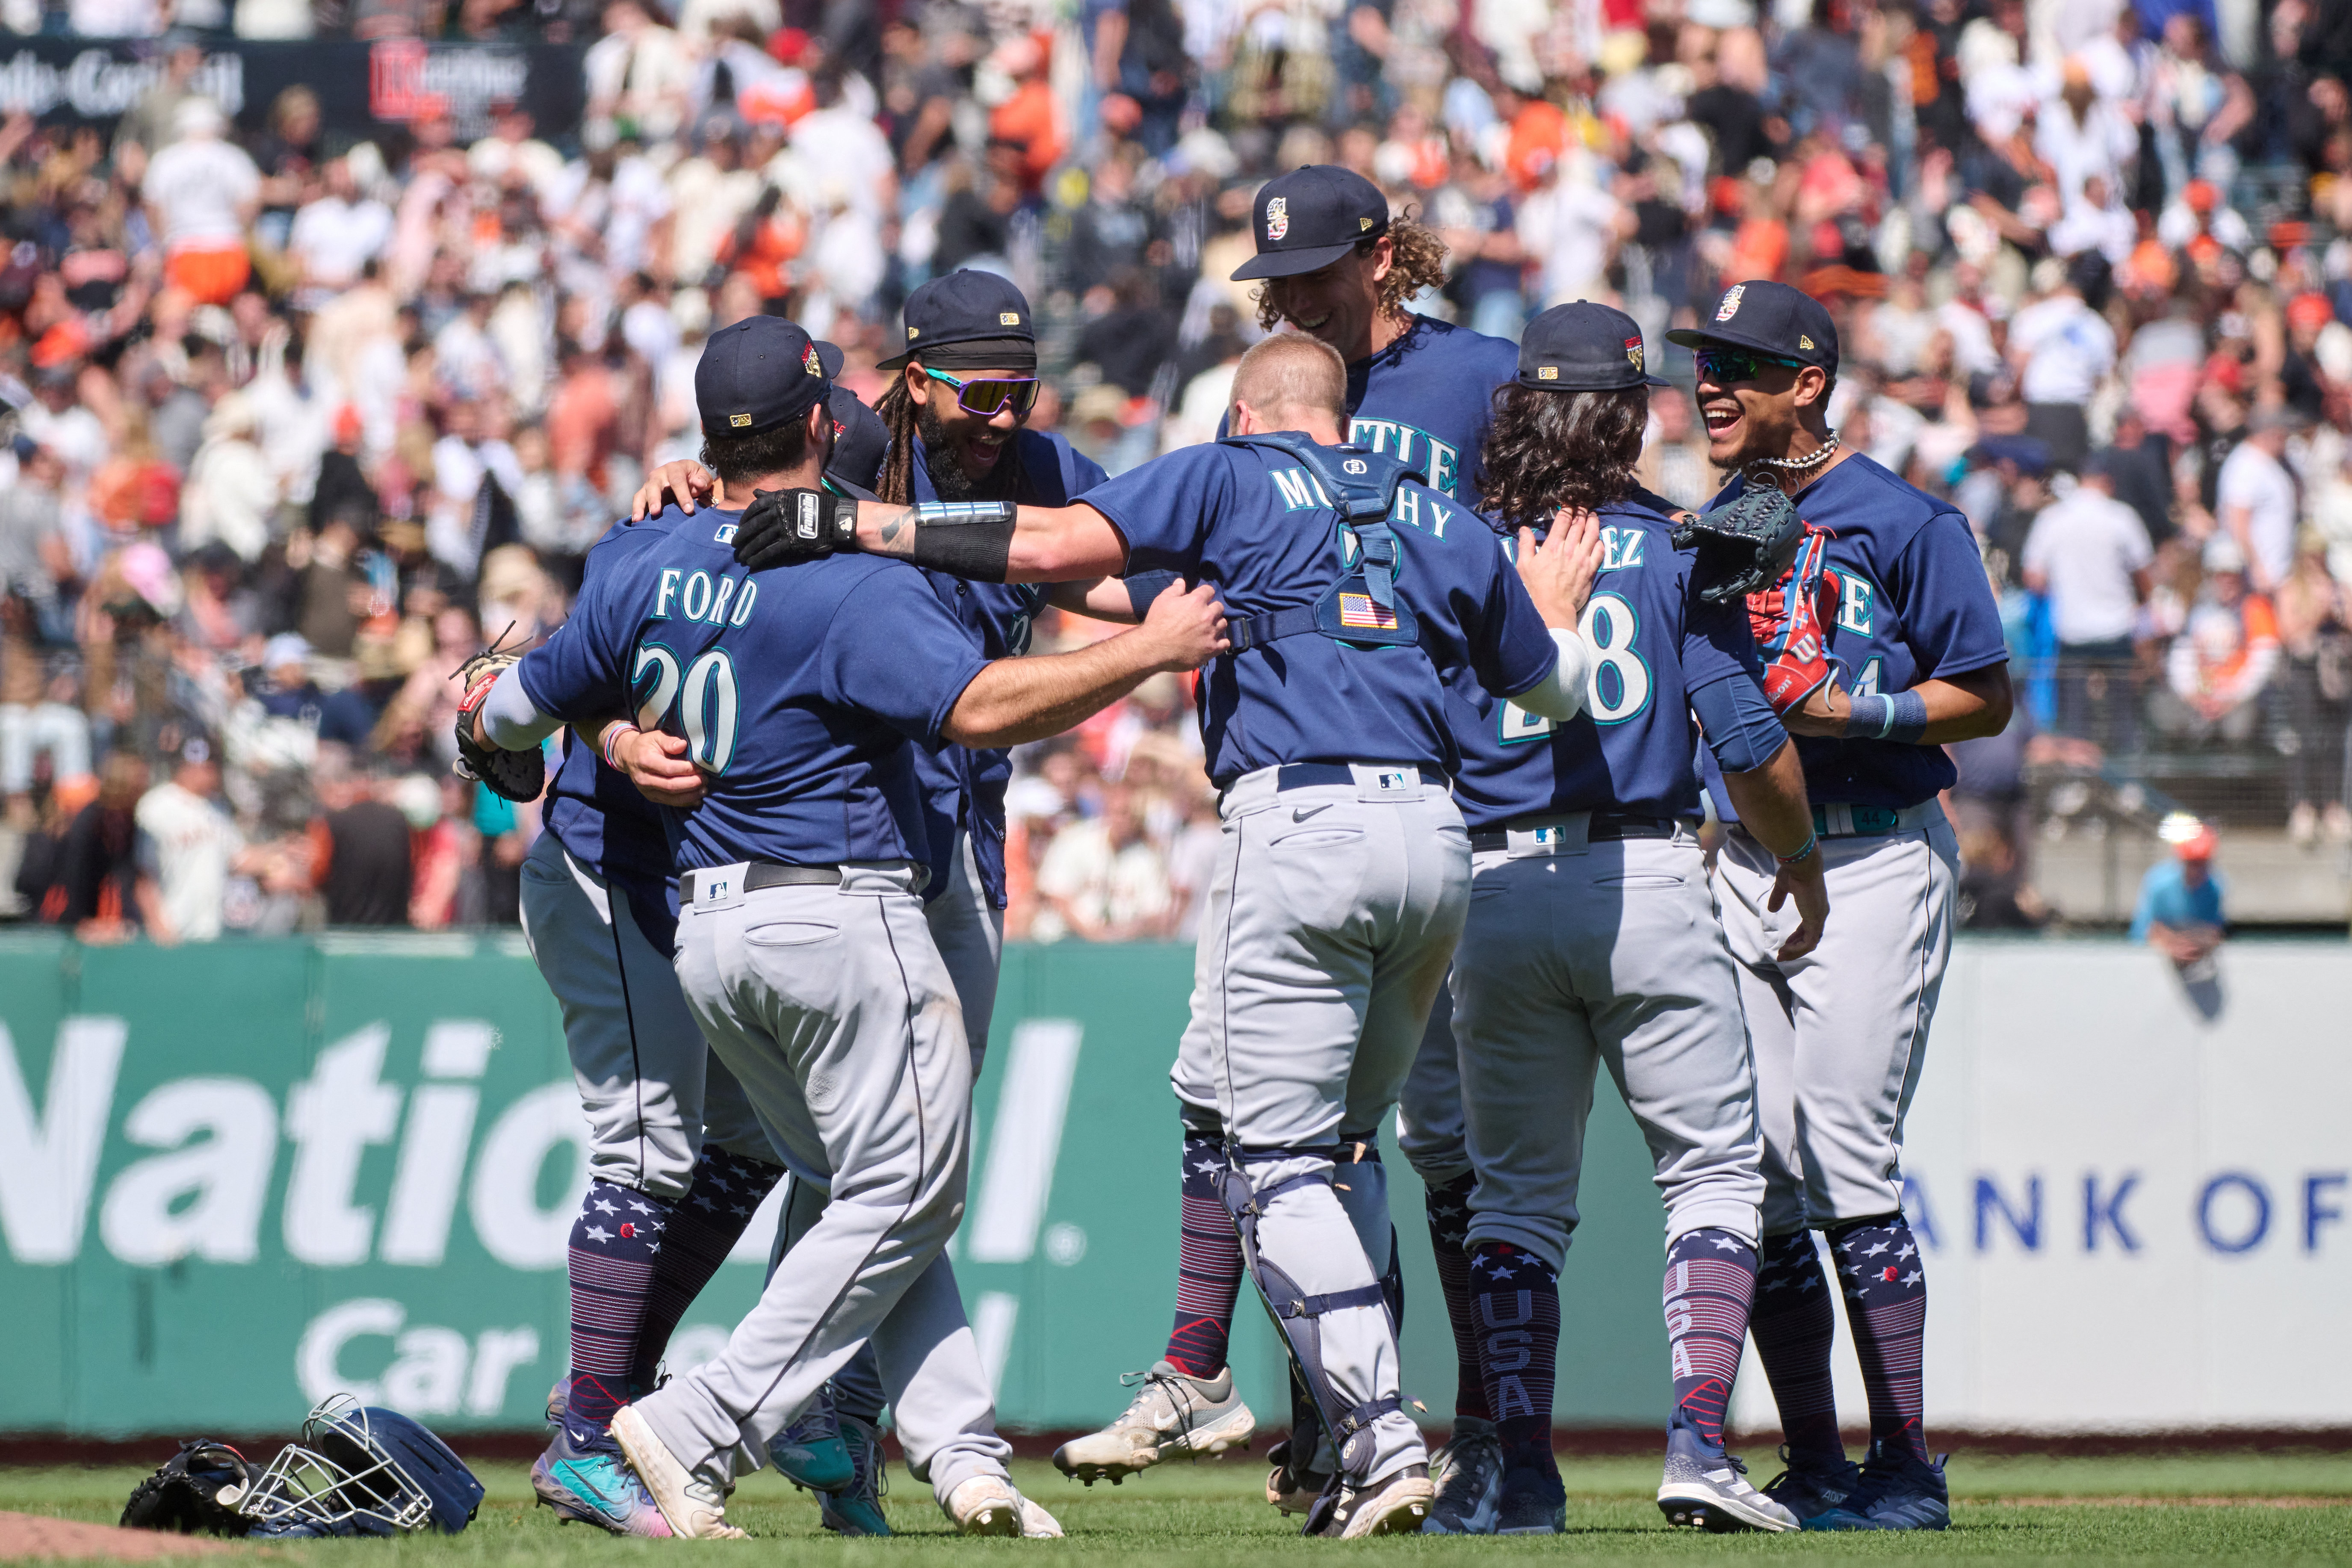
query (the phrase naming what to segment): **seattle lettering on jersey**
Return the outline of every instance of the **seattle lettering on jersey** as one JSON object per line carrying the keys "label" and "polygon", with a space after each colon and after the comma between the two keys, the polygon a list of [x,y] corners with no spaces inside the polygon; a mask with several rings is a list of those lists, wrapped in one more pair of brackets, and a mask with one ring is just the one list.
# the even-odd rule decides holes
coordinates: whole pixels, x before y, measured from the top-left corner
{"label": "seattle lettering on jersey", "polygon": [[1369,448],[1371,452],[1394,456],[1408,463],[1425,463],[1429,488],[1452,496],[1461,475],[1460,453],[1454,447],[1412,426],[1399,421],[1359,416],[1350,420],[1350,443]]}

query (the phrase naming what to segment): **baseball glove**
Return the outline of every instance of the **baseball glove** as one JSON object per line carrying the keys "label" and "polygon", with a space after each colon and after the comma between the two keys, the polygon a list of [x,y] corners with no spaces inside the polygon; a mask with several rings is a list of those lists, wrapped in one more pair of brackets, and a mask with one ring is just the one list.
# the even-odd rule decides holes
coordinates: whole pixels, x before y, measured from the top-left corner
{"label": "baseball glove", "polygon": [[1832,678],[1824,627],[1832,616],[1843,587],[1837,575],[1824,567],[1827,534],[1807,526],[1792,566],[1777,585],[1749,595],[1745,602],[1755,639],[1767,662],[1762,681],[1765,693],[1777,713],[1786,717]]}
{"label": "baseball glove", "polygon": [[201,1531],[217,1535],[245,1536],[254,1521],[237,1513],[236,1505],[263,1471],[230,1446],[213,1439],[183,1443],[180,1452],[135,1488],[121,1518],[121,1526],[186,1534]]}
{"label": "baseball glove", "polygon": [[1677,549],[1696,548],[1698,556],[1694,578],[1705,602],[1720,603],[1760,591],[1781,578],[1792,563],[1804,529],[1793,504],[1776,485],[1750,482],[1730,501],[1693,517],[1685,514],[1675,528],[1672,541]]}
{"label": "baseball glove", "polygon": [[457,675],[464,688],[456,725],[456,737],[459,758],[454,768],[460,775],[476,780],[506,799],[519,803],[536,800],[545,789],[545,760],[541,750],[509,751],[482,744],[474,738],[476,717],[499,677],[520,658],[520,653],[501,652],[495,646],[470,658]]}

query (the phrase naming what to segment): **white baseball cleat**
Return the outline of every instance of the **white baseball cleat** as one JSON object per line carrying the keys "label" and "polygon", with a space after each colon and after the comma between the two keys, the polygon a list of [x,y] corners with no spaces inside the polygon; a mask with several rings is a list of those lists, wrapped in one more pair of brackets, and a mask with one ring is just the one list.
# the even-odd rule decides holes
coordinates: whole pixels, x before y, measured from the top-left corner
{"label": "white baseball cleat", "polygon": [[1436,1495],[1424,1465],[1411,1465],[1383,1479],[1360,1489],[1344,1486],[1332,1514],[1318,1532],[1328,1539],[1360,1539],[1379,1535],[1422,1532],[1430,1514]]}
{"label": "white baseball cleat", "polygon": [[941,1506],[961,1535],[1056,1539],[1064,1535],[1059,1524],[1045,1510],[1023,1497],[1004,1476],[982,1475],[971,1477],[956,1486]]}
{"label": "white baseball cleat", "polygon": [[716,1487],[696,1477],[672,1455],[633,1405],[624,1405],[615,1413],[610,1431],[676,1536],[696,1539],[748,1539],[745,1531],[724,1521],[725,1497]]}
{"label": "white baseball cleat", "polygon": [[1234,1448],[1246,1448],[1255,1432],[1255,1417],[1234,1391],[1230,1368],[1209,1379],[1189,1376],[1163,1359],[1145,1373],[1128,1374],[1122,1382],[1142,1384],[1127,1410],[1108,1426],[1062,1445],[1052,1458],[1061,1471],[1091,1486],[1096,1479],[1108,1479],[1115,1484],[1165,1459],[1184,1456],[1219,1455]]}

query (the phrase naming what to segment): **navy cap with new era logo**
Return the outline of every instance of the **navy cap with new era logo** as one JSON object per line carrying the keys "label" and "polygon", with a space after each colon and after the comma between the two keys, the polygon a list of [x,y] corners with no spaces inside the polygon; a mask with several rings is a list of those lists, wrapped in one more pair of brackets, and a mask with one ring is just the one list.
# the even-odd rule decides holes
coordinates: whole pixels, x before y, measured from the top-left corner
{"label": "navy cap with new era logo", "polygon": [[696,370],[695,387],[698,413],[705,434],[724,437],[753,435],[785,425],[830,395],[830,383],[814,343],[802,328],[780,318],[759,314],[710,333]]}
{"label": "navy cap with new era logo", "polygon": [[880,363],[878,368],[895,371],[915,358],[934,368],[1034,369],[1037,356],[1029,301],[1016,286],[998,275],[973,269],[961,269],[920,286],[908,296],[902,311],[906,337],[904,352]]}
{"label": "navy cap with new era logo", "polygon": [[1527,326],[1521,339],[1517,381],[1519,385],[1548,391],[1602,391],[1671,384],[1646,372],[1643,339],[1639,324],[1630,316],[1607,305],[1580,300],[1547,309]]}
{"label": "navy cap with new era logo", "polygon": [[1712,343],[1744,347],[1835,374],[1839,361],[1839,344],[1835,327],[1826,309],[1811,297],[1790,286],[1766,279],[1734,283],[1723,292],[1712,311],[1696,328],[1674,330],[1665,334],[1670,342],[1695,349]]}
{"label": "navy cap with new era logo", "polygon": [[1255,257],[1230,274],[1234,281],[1296,276],[1313,272],[1339,259],[1357,245],[1386,232],[1391,219],[1387,200],[1373,183],[1342,166],[1316,164],[1303,166],[1266,183],[1256,194],[1254,216]]}

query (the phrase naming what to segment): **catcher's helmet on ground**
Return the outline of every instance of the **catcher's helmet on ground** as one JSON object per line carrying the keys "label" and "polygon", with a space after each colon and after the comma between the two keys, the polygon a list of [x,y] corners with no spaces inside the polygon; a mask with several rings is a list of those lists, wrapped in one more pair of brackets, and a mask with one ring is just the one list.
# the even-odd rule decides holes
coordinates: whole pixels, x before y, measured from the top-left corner
{"label": "catcher's helmet on ground", "polygon": [[255,1521],[254,1536],[385,1535],[433,1528],[452,1535],[467,1528],[484,1495],[484,1487],[440,1438],[412,1418],[387,1409],[360,1406],[350,1395],[336,1395],[316,1406],[306,1420],[299,1441],[283,1449],[250,1490],[238,1510]]}

